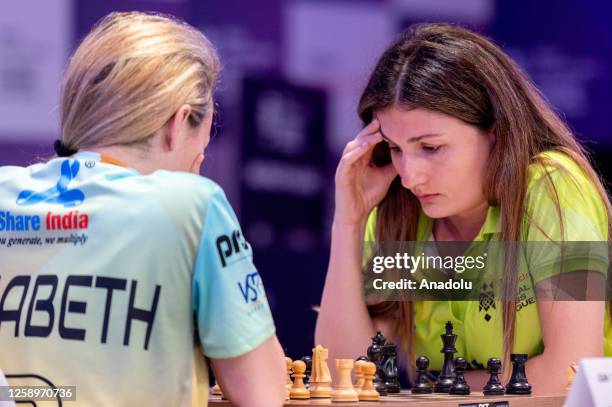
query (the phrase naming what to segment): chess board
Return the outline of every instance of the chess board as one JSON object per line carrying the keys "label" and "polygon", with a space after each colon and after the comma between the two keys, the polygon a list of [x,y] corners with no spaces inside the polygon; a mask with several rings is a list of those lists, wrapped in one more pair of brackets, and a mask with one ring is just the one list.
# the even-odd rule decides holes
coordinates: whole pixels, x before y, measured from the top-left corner
{"label": "chess board", "polygon": [[[330,405],[348,407],[380,406],[397,407],[562,407],[565,399],[563,396],[517,396],[513,395],[489,397],[484,396],[481,392],[474,392],[467,396],[454,396],[442,394],[413,395],[407,390],[402,390],[400,394],[384,396],[377,402],[362,401],[357,403],[353,402],[332,402],[328,399],[291,400],[286,402],[285,406],[305,406],[315,407],[323,405]],[[209,407],[228,407],[232,405],[226,400],[222,400],[220,396],[210,395],[209,400]]]}

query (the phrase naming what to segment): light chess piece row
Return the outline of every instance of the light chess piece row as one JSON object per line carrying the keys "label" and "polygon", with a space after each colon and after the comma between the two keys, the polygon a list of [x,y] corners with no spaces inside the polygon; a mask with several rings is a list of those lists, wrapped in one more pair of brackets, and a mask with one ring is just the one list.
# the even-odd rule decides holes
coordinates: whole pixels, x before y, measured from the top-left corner
{"label": "light chess piece row", "polygon": [[[336,359],[335,364],[338,375],[338,381],[332,390],[331,383],[331,377],[327,364],[328,350],[319,345],[313,349],[312,370],[309,380],[308,388],[305,383],[306,363],[301,360],[292,361],[287,357],[287,371],[288,375],[287,390],[290,399],[329,398],[335,402],[377,401],[381,397],[373,385],[377,367],[374,363],[364,360],[359,360],[355,362],[351,359]],[[353,369],[355,369],[356,386],[354,386],[351,378]],[[294,377],[292,383],[290,377]]]}

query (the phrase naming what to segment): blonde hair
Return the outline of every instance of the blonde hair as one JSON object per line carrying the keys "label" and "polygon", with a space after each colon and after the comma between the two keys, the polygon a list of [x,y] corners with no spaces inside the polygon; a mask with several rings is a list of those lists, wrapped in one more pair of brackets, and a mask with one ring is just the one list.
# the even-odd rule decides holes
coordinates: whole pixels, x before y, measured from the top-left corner
{"label": "blonde hair", "polygon": [[212,106],[212,97],[220,66],[218,56],[212,45],[202,33],[185,23],[167,16],[137,12],[123,13],[112,13],[103,18],[85,38],[71,58],[64,76],[61,100],[61,132],[63,144],[69,149],[76,150],[87,147],[101,147],[119,144],[132,144],[146,141],[166,123],[183,104],[191,105],[192,111],[189,121],[194,128],[199,125]]}

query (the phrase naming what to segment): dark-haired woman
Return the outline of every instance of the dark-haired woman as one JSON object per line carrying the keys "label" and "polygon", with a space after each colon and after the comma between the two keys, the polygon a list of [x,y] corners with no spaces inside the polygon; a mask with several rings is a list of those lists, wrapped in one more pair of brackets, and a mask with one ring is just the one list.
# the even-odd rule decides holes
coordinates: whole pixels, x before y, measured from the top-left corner
{"label": "dark-haired woman", "polygon": [[[536,394],[562,393],[567,386],[566,367],[582,358],[612,353],[612,333],[604,301],[536,301],[538,291],[545,289],[555,271],[531,255],[508,256],[504,261],[501,292],[528,298],[527,305],[518,307],[516,301],[499,301],[484,312],[477,301],[426,301],[365,303],[361,270],[363,241],[476,241],[608,242],[610,233],[611,204],[601,182],[572,133],[546,103],[509,57],[487,39],[463,28],[442,24],[417,26],[399,38],[380,58],[360,99],[359,114],[365,128],[347,144],[336,172],[335,210],[330,261],[317,326],[316,341],[330,347],[330,357],[356,357],[366,349],[373,332],[380,328],[388,339],[402,344],[411,361],[420,354],[429,357],[433,371],[442,368],[441,339],[446,321],[452,321],[458,335],[457,350],[475,369],[465,376],[474,388],[480,389],[488,376],[482,368],[490,357],[500,357],[507,363],[510,353],[528,353],[527,374]],[[607,258],[589,262],[584,253],[577,253],[577,259],[562,271],[604,276],[608,267]],[[381,167],[373,165],[372,152],[379,143],[386,143],[392,163]]]}

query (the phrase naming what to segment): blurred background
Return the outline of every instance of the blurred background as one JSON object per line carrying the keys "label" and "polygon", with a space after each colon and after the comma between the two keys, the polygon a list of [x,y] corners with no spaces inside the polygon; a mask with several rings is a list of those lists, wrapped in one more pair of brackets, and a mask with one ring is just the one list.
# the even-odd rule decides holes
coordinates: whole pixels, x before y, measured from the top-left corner
{"label": "blurred background", "polygon": [[59,89],[66,59],[98,19],[112,11],[157,11],[172,14],[201,29],[217,47],[224,65],[216,98],[219,104],[216,134],[208,150],[202,173],[221,184],[238,214],[245,236],[253,246],[255,263],[263,277],[277,325],[279,338],[293,359],[309,354],[314,341],[315,307],[319,302],[325,277],[333,203],[333,174],[342,149],[361,127],[356,114],[359,95],[377,58],[398,32],[416,22],[456,22],[488,35],[518,62],[589,149],[596,167],[608,182],[612,179],[612,96],[612,4],[606,1],[558,0],[554,2],[474,0],[210,0],[112,0],[100,1],[70,0],[8,0],[0,5],[0,165],[27,165],[53,156],[52,142],[58,137],[58,111]]}

